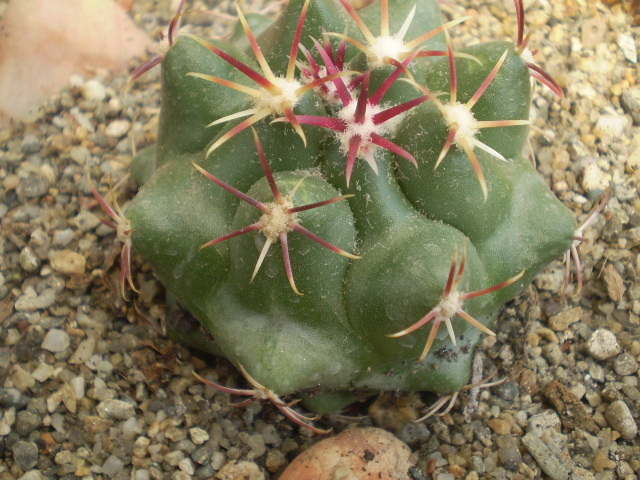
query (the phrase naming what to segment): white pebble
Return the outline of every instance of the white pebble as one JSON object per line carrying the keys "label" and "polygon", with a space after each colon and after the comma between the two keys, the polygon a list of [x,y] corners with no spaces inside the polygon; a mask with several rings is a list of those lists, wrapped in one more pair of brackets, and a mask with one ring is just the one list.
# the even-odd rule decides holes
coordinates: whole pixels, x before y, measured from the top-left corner
{"label": "white pebble", "polygon": [[96,409],[100,418],[125,420],[132,417],[135,413],[134,407],[130,404],[121,400],[113,399],[109,399],[103,401],[97,405]]}
{"label": "white pebble", "polygon": [[96,341],[94,337],[89,337],[81,342],[78,346],[76,350],[73,354],[68,361],[69,364],[83,364],[89,360],[93,354],[95,347]]}
{"label": "white pebble", "polygon": [[92,101],[99,102],[105,99],[107,93],[104,85],[100,81],[93,79],[86,82],[80,87],[81,93],[84,99],[88,101]]}
{"label": "white pebble", "polygon": [[150,476],[149,471],[145,469],[139,469],[141,470],[136,470],[134,474],[134,480],[149,480]]}
{"label": "white pebble", "polygon": [[112,455],[107,458],[102,467],[102,470],[104,474],[110,477],[114,477],[123,470],[124,466],[122,461],[117,457]]}
{"label": "white pebble", "polygon": [[50,378],[54,371],[54,367],[46,363],[40,363],[33,372],[31,372],[32,376],[39,382],[43,382]]}
{"label": "white pebble", "polygon": [[604,114],[599,117],[593,131],[598,138],[601,138],[609,136],[614,137],[618,137],[622,135],[627,125],[628,121],[627,117],[620,115]]}
{"label": "white pebble", "polygon": [[611,181],[610,176],[604,172],[595,164],[591,164],[586,166],[583,173],[582,186],[588,192],[606,191]]}
{"label": "white pebble", "polygon": [[194,428],[189,429],[189,432],[191,439],[195,445],[201,445],[209,439],[209,435],[208,432],[201,428],[197,427],[192,427]]}
{"label": "white pebble", "polygon": [[85,392],[85,382],[84,377],[80,375],[73,378],[69,381],[69,383],[77,400],[84,398]]}
{"label": "white pebble", "polygon": [[128,120],[120,119],[122,120],[115,120],[110,123],[107,127],[105,131],[105,136],[113,138],[119,138],[125,135],[129,131],[131,124]]}
{"label": "white pebble", "polygon": [[637,63],[638,57],[634,37],[630,35],[626,34],[619,34],[617,40],[618,45],[623,53],[626,59],[633,64]]}
{"label": "white pebble", "polygon": [[167,453],[164,457],[164,461],[168,464],[172,466],[177,466],[185,457],[183,452],[178,450]]}
{"label": "white pebble", "polygon": [[64,434],[66,433],[66,429],[64,427],[64,417],[60,414],[57,413],[50,416],[50,425],[58,432]]}
{"label": "white pebble", "polygon": [[598,360],[605,360],[618,354],[621,350],[620,346],[614,333],[606,329],[603,328],[596,330],[588,341],[588,350],[591,356]]}
{"label": "white pebble", "polygon": [[52,329],[47,332],[41,345],[42,348],[49,351],[53,353],[57,353],[65,351],[69,347],[70,343],[70,338],[68,334],[62,330],[58,329]]}
{"label": "white pebble", "polygon": [[56,298],[56,293],[54,289],[50,288],[46,289],[39,295],[30,287],[28,287],[23,295],[20,296],[16,301],[14,306],[17,311],[33,311],[47,308],[55,302]]}
{"label": "white pebble", "polygon": [[194,465],[190,458],[184,458],[178,463],[178,467],[184,472],[190,475],[193,475],[195,471]]}
{"label": "white pebble", "polygon": [[134,416],[124,421],[121,427],[124,438],[130,440],[134,438],[138,432],[137,431],[137,420]]}

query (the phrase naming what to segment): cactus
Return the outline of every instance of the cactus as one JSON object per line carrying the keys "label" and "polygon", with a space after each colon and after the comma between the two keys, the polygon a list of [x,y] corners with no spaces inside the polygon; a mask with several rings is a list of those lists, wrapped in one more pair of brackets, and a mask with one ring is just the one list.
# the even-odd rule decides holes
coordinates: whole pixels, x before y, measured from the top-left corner
{"label": "cactus", "polygon": [[[172,36],[172,46],[162,58],[163,101],[158,144],[149,166],[135,170],[143,187],[124,214],[104,204],[124,245],[121,284],[132,283],[129,262],[131,247],[151,265],[169,293],[201,323],[208,335],[192,334],[174,327],[173,335],[225,356],[244,373],[253,390],[234,389],[208,382],[217,389],[235,395],[271,400],[291,421],[310,427],[314,418],[297,412],[280,397],[295,394],[317,413],[339,408],[359,394],[387,389],[455,393],[468,382],[474,348],[490,330],[500,307],[528,285],[542,268],[566,251],[575,251],[576,224],[570,212],[556,199],[525,156],[533,76],[561,95],[561,88],[534,63],[524,31],[523,3],[517,0],[518,42],[497,41],[457,50],[450,35],[464,18],[444,23],[435,0],[382,0],[357,12],[344,0],[290,0],[276,21],[238,11],[240,26],[228,41],[206,40],[190,35]],[[259,25],[262,33],[256,37],[250,25]]]}

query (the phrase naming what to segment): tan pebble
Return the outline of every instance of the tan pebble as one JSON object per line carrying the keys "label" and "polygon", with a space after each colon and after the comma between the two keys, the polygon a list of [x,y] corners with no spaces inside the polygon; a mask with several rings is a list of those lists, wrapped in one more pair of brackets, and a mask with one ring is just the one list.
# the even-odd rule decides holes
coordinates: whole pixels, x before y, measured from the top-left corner
{"label": "tan pebble", "polygon": [[614,462],[608,458],[608,451],[605,449],[600,449],[597,453],[592,463],[592,468],[597,472],[601,472],[607,469],[612,469],[616,466]]}
{"label": "tan pebble", "polygon": [[57,134],[50,137],[50,147],[53,152],[62,153],[68,152],[71,148],[73,144],[73,140],[71,137],[64,134]]}
{"label": "tan pebble", "polygon": [[76,274],[81,274],[85,272],[86,265],[86,261],[85,257],[78,253],[70,250],[64,250],[57,252],[51,261],[51,267],[58,272],[69,275]]}
{"label": "tan pebble", "polygon": [[559,343],[559,340],[555,333],[550,329],[548,328],[538,328],[535,333],[541,337],[553,343]]}
{"label": "tan pebble", "polygon": [[609,263],[605,266],[604,275],[604,280],[607,286],[607,290],[610,298],[615,301],[619,301],[622,300],[625,291],[624,282],[622,278],[618,272],[613,264]]}
{"label": "tan pebble", "polygon": [[466,469],[460,466],[454,465],[453,465],[449,467],[449,473],[453,474],[455,478],[461,478],[467,473]]}
{"label": "tan pebble", "polygon": [[607,23],[599,18],[591,18],[585,20],[582,25],[582,43],[584,48],[593,48],[602,43],[607,32]]}
{"label": "tan pebble", "polygon": [[105,135],[109,137],[115,138],[119,138],[125,135],[129,131],[131,124],[128,120],[121,119],[119,120],[115,120],[110,123],[107,127],[105,131]]}
{"label": "tan pebble", "polygon": [[78,466],[74,473],[74,476],[79,477],[83,477],[91,475],[91,471],[88,466],[83,465],[79,466]]}
{"label": "tan pebble", "polygon": [[16,188],[19,183],[20,180],[18,176],[14,174],[8,174],[3,181],[3,185],[6,190],[12,190]]}
{"label": "tan pebble", "polygon": [[492,430],[499,435],[507,434],[511,432],[511,424],[507,421],[498,418],[496,419],[490,419],[487,423]]}
{"label": "tan pebble", "polygon": [[417,393],[412,392],[398,394],[394,393],[385,393],[379,396],[371,405],[368,412],[375,424],[381,427],[392,430],[399,430],[409,422],[419,418],[421,409],[425,406]]}
{"label": "tan pebble", "polygon": [[375,428],[354,428],[343,432],[336,436],[320,441],[308,450],[299,455],[289,466],[279,480],[332,480],[340,478],[347,478],[355,480],[372,480],[383,479],[406,480],[410,479],[408,472],[413,464],[410,460],[411,452],[408,446],[387,431]]}
{"label": "tan pebble", "polygon": [[233,461],[224,466],[215,477],[218,480],[264,480],[264,475],[258,466],[252,462],[243,461],[239,462]]}
{"label": "tan pebble", "polygon": [[520,373],[519,379],[519,383],[521,387],[525,390],[531,395],[535,395],[539,390],[538,383],[538,377],[532,370],[526,369]]}
{"label": "tan pebble", "polygon": [[555,331],[564,331],[568,329],[570,325],[580,320],[584,310],[580,307],[576,307],[560,313],[549,318],[549,327]]}

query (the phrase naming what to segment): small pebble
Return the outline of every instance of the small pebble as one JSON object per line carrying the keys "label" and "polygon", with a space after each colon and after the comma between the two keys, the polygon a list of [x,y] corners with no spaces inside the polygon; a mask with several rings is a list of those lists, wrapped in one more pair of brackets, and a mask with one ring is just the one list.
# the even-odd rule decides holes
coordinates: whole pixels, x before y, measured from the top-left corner
{"label": "small pebble", "polygon": [[85,380],[83,376],[80,375],[73,378],[68,382],[77,400],[84,398],[85,392]]}
{"label": "small pebble", "polygon": [[195,445],[200,445],[209,440],[209,435],[207,431],[198,427],[194,427],[189,429],[189,434],[192,440]]}
{"label": "small pebble", "polygon": [[629,88],[623,91],[621,97],[621,104],[626,113],[628,113],[632,118],[635,125],[640,125],[640,88],[636,87],[634,88]]}
{"label": "small pebble", "polygon": [[584,310],[580,307],[575,307],[552,316],[549,318],[548,323],[550,328],[555,331],[566,331],[571,325],[580,320],[584,312]]}
{"label": "small pebble", "polygon": [[46,363],[40,363],[31,373],[33,377],[40,383],[44,382],[50,378],[54,371],[54,367]]}
{"label": "small pebble", "polygon": [[501,435],[507,434],[511,432],[511,424],[503,419],[495,418],[496,419],[491,419],[486,422],[489,426],[496,434]]}
{"label": "small pebble", "polygon": [[13,457],[18,466],[24,471],[26,471],[34,467],[38,460],[38,447],[34,442],[22,441],[17,441],[12,448]]}
{"label": "small pebble", "polygon": [[70,345],[71,341],[69,335],[65,331],[58,329],[52,329],[47,332],[40,347],[53,353],[57,353],[65,351]]}
{"label": "small pebble", "polygon": [[56,299],[56,294],[55,290],[51,288],[46,289],[39,295],[30,287],[26,289],[24,294],[17,299],[14,306],[17,311],[22,311],[31,312],[36,310],[45,309],[53,305]]}
{"label": "small pebble", "polygon": [[74,231],[68,228],[63,230],[56,230],[53,235],[52,242],[52,246],[55,248],[63,248],[67,246],[73,239],[75,235]]}
{"label": "small pebble", "polygon": [[618,35],[617,42],[626,59],[632,64],[636,64],[638,59],[637,51],[634,37],[630,35],[622,33]]}
{"label": "small pebble", "polygon": [[519,450],[518,445],[513,436],[509,435],[501,435],[496,441],[499,448],[498,453],[499,458],[503,466],[508,470],[514,471],[518,468],[522,461],[522,457]]}
{"label": "small pebble", "polygon": [[627,405],[621,400],[613,401],[607,408],[605,414],[607,421],[611,427],[619,432],[624,439],[629,440],[633,439],[638,434],[638,427]]}
{"label": "small pebble", "polygon": [[112,419],[125,420],[133,416],[135,413],[134,407],[130,404],[121,400],[113,399],[109,399],[103,401],[97,405],[96,409],[100,418],[107,419]]}
{"label": "small pebble", "polygon": [[285,455],[281,451],[277,450],[270,450],[267,454],[265,464],[266,467],[270,472],[275,473],[281,469],[287,464],[287,460]]}
{"label": "small pebble", "polygon": [[569,480],[570,469],[568,465],[558,459],[541,439],[531,433],[527,433],[522,439],[523,444],[534,458],[543,471],[553,480]]}
{"label": "small pebble", "polygon": [[19,480],[42,480],[42,473],[38,470],[30,470],[20,477],[19,476]]}
{"label": "small pebble", "polygon": [[203,465],[210,461],[213,451],[212,453],[211,448],[203,447],[194,451],[191,455],[191,459],[198,464]]}
{"label": "small pebble", "polygon": [[257,458],[262,456],[266,451],[266,447],[262,435],[258,434],[254,434],[248,436],[245,442],[250,449],[250,454],[252,458]]}
{"label": "small pebble", "polygon": [[105,86],[100,81],[95,79],[91,79],[84,83],[80,88],[81,93],[84,99],[88,101],[99,102],[105,99],[107,94]]}
{"label": "small pebble", "polygon": [[85,272],[86,264],[86,260],[84,256],[74,251],[66,249],[56,252],[51,260],[51,267],[58,272],[64,274],[68,275],[81,274]]}
{"label": "small pebble", "polygon": [[624,352],[616,357],[613,364],[613,367],[616,373],[621,376],[626,376],[631,375],[637,372],[639,368],[638,362],[631,353]]}
{"label": "small pebble", "polygon": [[42,424],[42,420],[40,416],[33,412],[26,410],[17,412],[15,428],[17,434],[23,437],[29,436],[28,435]]}
{"label": "small pebble", "polygon": [[195,471],[195,468],[193,462],[188,458],[184,458],[178,463],[178,467],[185,473],[189,475],[193,475]]}
{"label": "small pebble", "polygon": [[31,154],[39,152],[41,145],[39,138],[35,135],[31,134],[28,134],[23,137],[21,144],[21,150],[27,154]]}
{"label": "small pebble", "polygon": [[68,363],[72,365],[83,364],[89,360],[93,354],[95,349],[96,339],[92,336],[91,336],[81,341],[76,350],[69,359]]}
{"label": "small pebble", "polygon": [[71,159],[80,165],[84,165],[90,157],[90,151],[86,147],[82,146],[75,146],[71,148],[69,154]]}
{"label": "small pebble", "polygon": [[217,451],[212,454],[211,459],[211,463],[210,463],[212,468],[217,471],[221,469],[224,464],[225,460],[225,458],[224,454],[218,451]]}
{"label": "small pebble", "polygon": [[129,131],[131,124],[128,120],[120,119],[122,120],[115,120],[110,123],[105,130],[105,136],[113,138],[119,138],[125,135]]}
{"label": "small pebble", "polygon": [[164,457],[164,461],[168,464],[172,466],[178,466],[178,465],[185,457],[184,453],[181,451],[175,451],[167,453]]}
{"label": "small pebble", "polygon": [[88,210],[84,210],[75,217],[73,221],[75,225],[80,231],[85,232],[92,230],[102,223],[99,218]]}
{"label": "small pebble", "polygon": [[102,466],[102,470],[104,474],[110,477],[114,477],[123,471],[124,465],[121,459],[114,455],[110,455],[105,461]]}
{"label": "small pebble", "polygon": [[23,197],[29,199],[38,198],[46,194],[49,189],[49,183],[47,179],[38,175],[31,175],[25,178],[21,178],[16,188],[16,192],[19,197]]}
{"label": "small pebble", "polygon": [[147,450],[150,444],[149,438],[143,436],[139,436],[135,441],[133,447],[133,455],[139,457],[143,457],[147,454]]}
{"label": "small pebble", "polygon": [[21,251],[19,259],[21,267],[27,272],[32,272],[38,269],[41,262],[30,247],[26,247]]}
{"label": "small pebble", "polygon": [[591,356],[598,360],[606,360],[620,353],[621,348],[614,333],[606,329],[602,328],[595,331],[587,343],[588,350]]}
{"label": "small pebble", "polygon": [[218,480],[236,480],[240,479],[245,480],[263,480],[265,479],[264,475],[258,466],[252,462],[243,461],[239,462],[233,461],[224,466],[218,473],[215,478]]}
{"label": "small pebble", "polygon": [[621,136],[624,132],[628,123],[627,117],[622,115],[604,114],[599,117],[593,131],[598,138],[615,137]]}
{"label": "small pebble", "polygon": [[606,174],[595,164],[591,164],[586,166],[583,172],[582,183],[583,188],[591,195],[596,195],[598,196],[604,193],[610,185],[610,177]]}

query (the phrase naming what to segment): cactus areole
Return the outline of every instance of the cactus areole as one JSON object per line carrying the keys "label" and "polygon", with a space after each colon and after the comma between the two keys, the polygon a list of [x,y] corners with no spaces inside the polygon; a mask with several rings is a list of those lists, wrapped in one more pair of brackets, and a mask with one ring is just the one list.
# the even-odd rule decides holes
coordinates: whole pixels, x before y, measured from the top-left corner
{"label": "cactus areole", "polygon": [[[571,213],[557,200],[526,157],[531,91],[536,79],[562,89],[522,54],[522,7],[518,8],[519,43],[497,41],[459,49],[452,41],[461,18],[444,24],[436,0],[385,0],[356,12],[345,0],[290,0],[277,21],[239,13],[239,27],[228,41],[202,39],[179,34],[162,60],[162,111],[157,149],[151,166],[137,167],[143,187],[125,212],[127,244],[150,264],[171,295],[200,322],[213,339],[174,328],[173,334],[222,354],[245,374],[253,389],[237,390],[215,385],[231,394],[271,400],[296,423],[307,424],[313,419],[298,413],[279,398],[288,395],[310,398],[309,406],[319,412],[334,408],[351,393],[387,390],[455,392],[468,382],[474,348],[491,330],[499,308],[529,284],[539,271],[571,247],[577,226]],[[128,266],[123,280],[131,281]]]}

